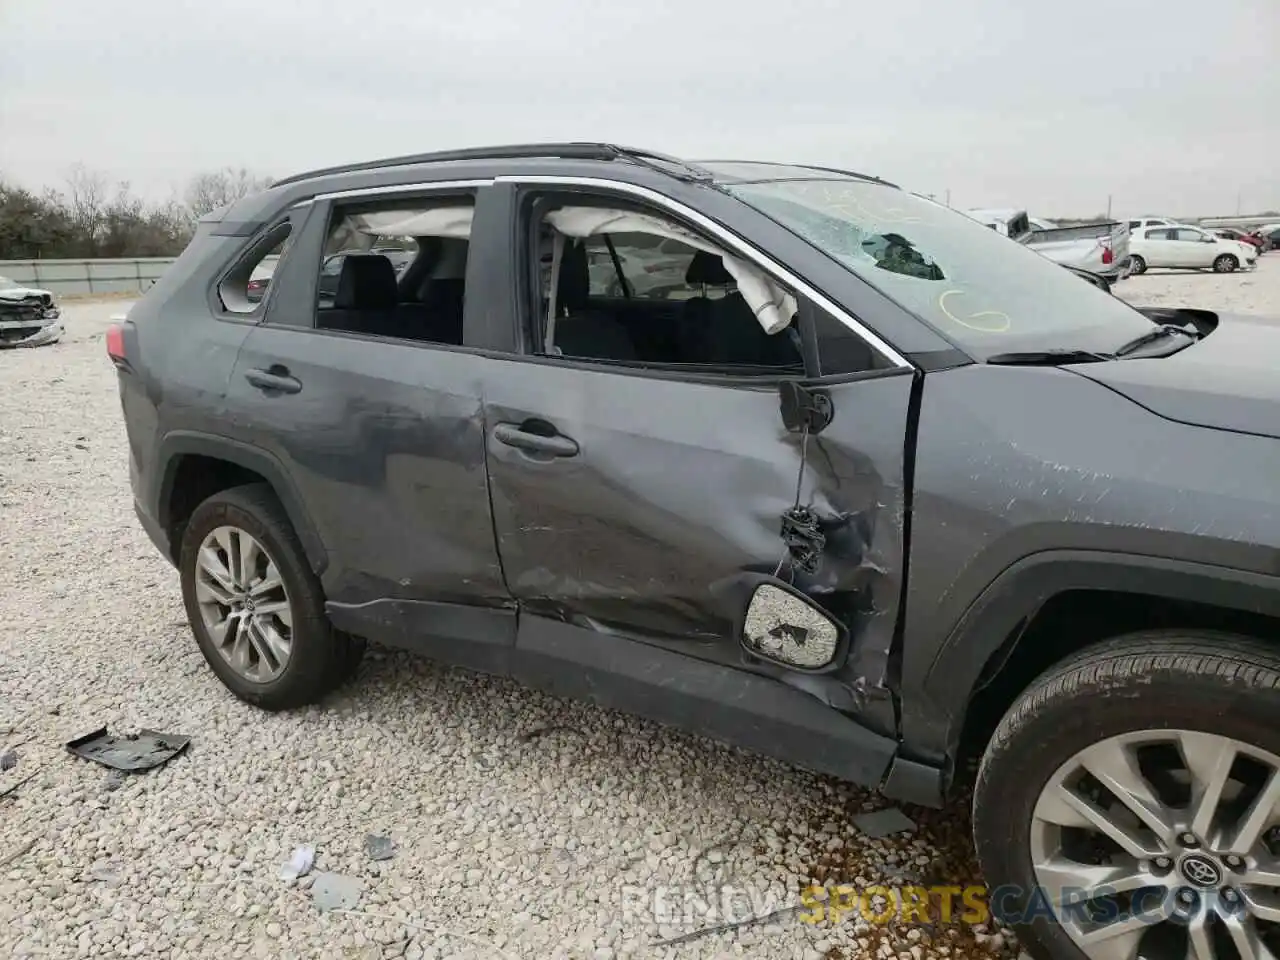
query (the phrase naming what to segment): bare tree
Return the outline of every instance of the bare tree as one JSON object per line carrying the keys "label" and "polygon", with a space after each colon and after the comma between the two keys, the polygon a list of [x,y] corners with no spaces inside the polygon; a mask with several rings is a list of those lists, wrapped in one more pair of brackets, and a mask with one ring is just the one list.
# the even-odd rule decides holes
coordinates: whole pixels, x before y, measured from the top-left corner
{"label": "bare tree", "polygon": [[66,196],[67,209],[72,225],[85,245],[92,249],[95,245],[102,227],[107,203],[107,179],[100,173],[88,170],[83,164],[77,163],[70,168],[66,176],[67,189]]}
{"label": "bare tree", "polygon": [[228,205],[245,196],[265,188],[271,183],[270,178],[257,176],[244,167],[237,168],[227,167],[220,170],[200,174],[192,178],[187,187],[185,198],[188,211],[192,219],[197,219],[212,211]]}

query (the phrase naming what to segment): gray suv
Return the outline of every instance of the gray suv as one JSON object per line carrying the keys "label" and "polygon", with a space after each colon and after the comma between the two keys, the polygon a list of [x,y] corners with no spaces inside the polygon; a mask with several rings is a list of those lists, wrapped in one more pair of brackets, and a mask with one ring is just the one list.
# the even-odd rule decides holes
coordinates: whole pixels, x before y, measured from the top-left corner
{"label": "gray suv", "polygon": [[[214,672],[239,697],[273,711],[313,702],[354,674],[367,638],[697,731],[915,803],[938,806],[966,786],[972,757],[974,836],[994,909],[1038,960],[1269,957],[1280,951],[1280,329],[1260,319],[1196,310],[1134,309],[965,216],[871,176],[825,168],[757,162],[696,162],[604,144],[540,144],[393,158],[294,176],[204,218],[184,255],[107,336],[127,427],[136,513],[154,543],[177,567],[193,636]],[[658,237],[681,263],[656,295],[635,275]],[[260,302],[244,294],[255,264],[276,249],[280,262]],[[345,255],[332,298],[317,295],[325,256],[354,245],[367,252]],[[378,245],[413,237],[413,259],[399,274]]]}

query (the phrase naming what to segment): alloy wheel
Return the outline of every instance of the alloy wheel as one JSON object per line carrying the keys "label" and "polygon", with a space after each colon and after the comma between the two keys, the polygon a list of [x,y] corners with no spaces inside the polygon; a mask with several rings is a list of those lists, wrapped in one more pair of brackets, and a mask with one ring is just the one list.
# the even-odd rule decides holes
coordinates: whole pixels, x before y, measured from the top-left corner
{"label": "alloy wheel", "polygon": [[1280,955],[1280,757],[1230,738],[1194,731],[1150,730],[1108,738],[1076,754],[1049,779],[1034,808],[1030,833],[1030,852],[1039,892],[1064,930],[1090,960],[1273,960]]}
{"label": "alloy wheel", "polygon": [[287,666],[292,649],[292,614],[289,598],[277,564],[263,545],[246,531],[234,526],[221,526],[212,530],[202,542],[196,561],[195,594],[204,626],[216,649],[232,668],[244,678],[257,683],[267,683],[277,678]]}

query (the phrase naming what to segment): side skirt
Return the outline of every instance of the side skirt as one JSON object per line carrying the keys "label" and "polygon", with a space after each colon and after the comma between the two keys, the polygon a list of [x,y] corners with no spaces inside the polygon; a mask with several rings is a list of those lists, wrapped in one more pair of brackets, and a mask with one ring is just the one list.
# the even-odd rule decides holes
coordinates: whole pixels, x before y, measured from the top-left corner
{"label": "side skirt", "polygon": [[914,764],[909,776],[895,762],[897,742],[864,727],[806,693],[772,679],[700,660],[674,651],[507,608],[486,608],[444,603],[386,599],[358,605],[327,603],[326,610],[337,628],[440,661],[515,679],[541,690],[629,713],[768,756],[792,765],[870,787],[888,787],[895,798],[936,806],[941,802],[939,780]]}

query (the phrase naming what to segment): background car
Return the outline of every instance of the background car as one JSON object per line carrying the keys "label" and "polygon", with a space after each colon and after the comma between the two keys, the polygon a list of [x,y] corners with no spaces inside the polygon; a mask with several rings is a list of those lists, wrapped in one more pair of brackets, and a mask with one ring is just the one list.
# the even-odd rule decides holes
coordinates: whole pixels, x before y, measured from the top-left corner
{"label": "background car", "polygon": [[25,287],[9,278],[0,276],[0,347],[36,346],[54,342],[62,337],[64,330],[60,317],[60,311],[51,292],[45,289]]}
{"label": "background car", "polygon": [[1264,243],[1262,249],[1267,250],[1271,250],[1280,249],[1280,224],[1272,224],[1262,227],[1257,231]]}
{"label": "background car", "polygon": [[1158,267],[1188,269],[1210,269],[1222,273],[1234,272],[1242,267],[1248,268],[1256,265],[1257,250],[1248,244],[1216,236],[1199,228],[1186,225],[1158,227],[1141,230],[1132,235],[1130,243],[1131,274],[1143,274],[1148,267]]}
{"label": "background car", "polygon": [[264,277],[256,277],[249,280],[246,287],[246,296],[249,301],[253,303],[261,301],[270,283],[270,276]]}
{"label": "background car", "polygon": [[1252,233],[1248,233],[1235,228],[1225,227],[1221,228],[1216,228],[1212,231],[1216,236],[1249,244],[1260,251],[1264,245],[1264,241],[1259,235]]}
{"label": "background car", "polygon": [[1153,227],[1168,226],[1178,226],[1178,222],[1167,218],[1153,217],[1145,217],[1127,221],[1131,234]]}

